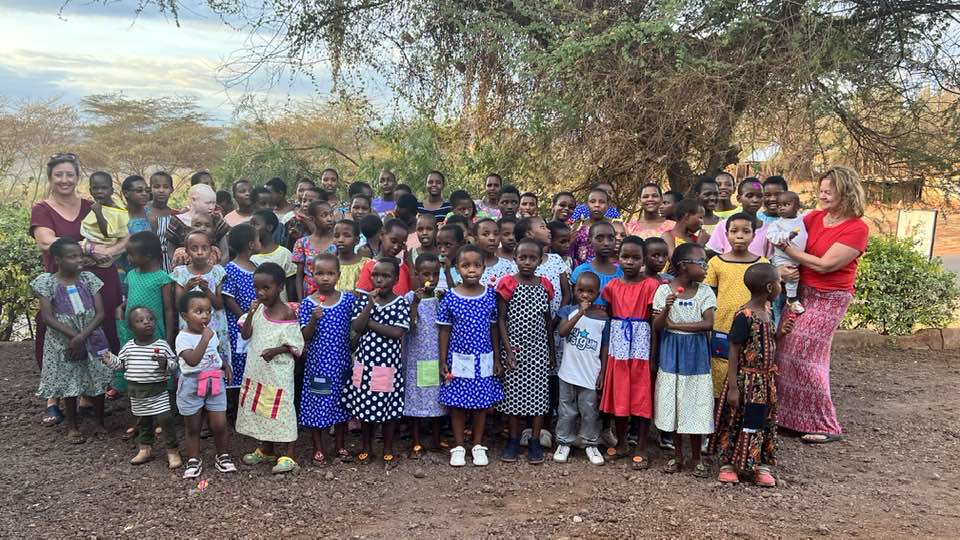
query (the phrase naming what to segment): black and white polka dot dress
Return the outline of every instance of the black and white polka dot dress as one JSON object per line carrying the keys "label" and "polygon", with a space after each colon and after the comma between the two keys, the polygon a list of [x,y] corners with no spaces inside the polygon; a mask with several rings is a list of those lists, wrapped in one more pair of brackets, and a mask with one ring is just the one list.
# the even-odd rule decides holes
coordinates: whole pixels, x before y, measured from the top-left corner
{"label": "black and white polka dot dress", "polygon": [[536,416],[546,414],[549,403],[548,396],[549,338],[544,314],[548,312],[553,290],[548,278],[541,278],[539,283],[531,285],[518,283],[513,275],[503,278],[497,288],[498,295],[507,301],[506,326],[516,357],[516,369],[508,370],[504,358],[504,399],[496,408],[504,414],[523,416]]}
{"label": "black and white polka dot dress", "polygon": [[[402,364],[402,339],[393,339],[369,330],[360,337],[352,365],[351,376],[344,389],[343,404],[350,414],[366,422],[382,422],[400,418],[403,414],[404,372]],[[387,304],[374,306],[369,320],[380,324],[410,329],[410,308],[405,299],[399,296]],[[370,300],[369,296],[361,295],[354,304],[352,318],[356,319]]]}

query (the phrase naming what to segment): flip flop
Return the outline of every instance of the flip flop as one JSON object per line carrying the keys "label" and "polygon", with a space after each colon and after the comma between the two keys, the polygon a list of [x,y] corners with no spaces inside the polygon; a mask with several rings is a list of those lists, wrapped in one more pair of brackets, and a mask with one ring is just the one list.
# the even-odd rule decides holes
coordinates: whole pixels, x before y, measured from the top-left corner
{"label": "flip flop", "polygon": [[346,448],[341,448],[337,450],[338,459],[339,459],[341,463],[349,463],[353,461],[353,457],[350,453]]}
{"label": "flip flop", "polygon": [[121,437],[121,440],[127,441],[135,437],[138,432],[138,428],[134,427],[128,427],[125,431]]}
{"label": "flip flop", "polygon": [[408,457],[415,460],[421,459],[423,452],[423,446],[418,444],[417,444],[412,447]]}
{"label": "flip flop", "polygon": [[[800,440],[806,444],[824,444],[841,441],[843,437],[840,435],[824,433],[810,433],[802,436]],[[809,438],[811,437],[819,437],[817,438]]]}
{"label": "flip flop", "polygon": [[49,405],[45,411],[46,413],[42,420],[42,425],[46,427],[51,427],[60,424],[65,418],[61,410],[58,405]]}
{"label": "flip flop", "polygon": [[67,432],[67,439],[68,443],[76,445],[85,443],[86,441],[83,435],[79,432]]}
{"label": "flip flop", "polygon": [[369,462],[370,456],[369,452],[365,452],[363,451],[359,453],[358,453],[356,457],[358,462],[361,464],[364,464]]}
{"label": "flip flop", "polygon": [[682,468],[682,463],[676,459],[670,459],[667,463],[664,468],[665,473],[671,474],[679,472]]}
{"label": "flip flop", "polygon": [[319,466],[323,466],[327,464],[326,458],[321,450],[317,450],[313,455],[312,460],[314,464]]}
{"label": "flip flop", "polygon": [[705,464],[701,461],[702,462],[697,463],[692,473],[695,477],[702,478],[709,478],[710,474]]}
{"label": "flip flop", "polygon": [[647,470],[650,464],[648,459],[641,455],[634,455],[632,459],[632,469],[638,471],[643,470]]}

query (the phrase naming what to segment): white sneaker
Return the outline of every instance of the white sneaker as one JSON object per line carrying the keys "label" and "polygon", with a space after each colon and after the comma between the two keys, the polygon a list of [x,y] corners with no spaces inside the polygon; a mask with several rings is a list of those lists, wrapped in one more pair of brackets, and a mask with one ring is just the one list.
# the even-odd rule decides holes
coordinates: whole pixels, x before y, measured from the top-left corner
{"label": "white sneaker", "polygon": [[478,444],[479,445],[474,445],[471,451],[472,455],[473,464],[476,466],[487,466],[489,462],[487,455],[487,448]]}
{"label": "white sneaker", "polygon": [[520,439],[520,447],[524,447],[528,446],[530,438],[532,437],[532,428],[527,428],[522,431]]}
{"label": "white sneaker", "polygon": [[566,463],[568,460],[569,454],[571,450],[569,445],[564,444],[560,443],[557,448],[553,455],[553,461],[560,463]]}
{"label": "white sneaker", "polygon": [[454,467],[460,467],[465,466],[465,450],[463,446],[456,446],[450,450],[450,465]]}
{"label": "white sneaker", "polygon": [[617,438],[614,434],[612,428],[609,428],[601,433],[601,442],[609,448],[613,448],[617,447],[618,442]]}
{"label": "white sneaker", "polygon": [[552,447],[553,443],[553,439],[552,435],[549,431],[545,429],[541,429],[540,436],[540,443],[543,448],[548,448]]}
{"label": "white sneaker", "polygon": [[603,465],[605,462],[604,458],[596,446],[591,446],[586,448],[585,452],[591,464],[599,466]]}

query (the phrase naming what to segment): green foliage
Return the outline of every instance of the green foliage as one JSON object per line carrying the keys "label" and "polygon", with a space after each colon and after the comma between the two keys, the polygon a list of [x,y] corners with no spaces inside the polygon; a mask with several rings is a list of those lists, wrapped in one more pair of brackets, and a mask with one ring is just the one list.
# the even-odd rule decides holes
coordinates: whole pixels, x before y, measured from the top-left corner
{"label": "green foliage", "polygon": [[0,341],[10,340],[18,326],[34,315],[37,305],[29,285],[30,281],[42,271],[40,264],[40,252],[34,240],[27,232],[27,225],[30,221],[29,211],[22,206],[9,204],[0,204],[0,236],[4,239],[3,248],[0,252],[0,281],[3,285],[0,289]]}
{"label": "green foliage", "polygon": [[845,328],[871,328],[885,335],[908,335],[919,327],[944,327],[954,320],[955,312],[960,306],[960,291],[955,274],[947,270],[939,259],[929,261],[913,249],[913,241],[886,236],[876,236],[871,238],[866,251],[859,264],[856,282],[856,294],[843,322]]}

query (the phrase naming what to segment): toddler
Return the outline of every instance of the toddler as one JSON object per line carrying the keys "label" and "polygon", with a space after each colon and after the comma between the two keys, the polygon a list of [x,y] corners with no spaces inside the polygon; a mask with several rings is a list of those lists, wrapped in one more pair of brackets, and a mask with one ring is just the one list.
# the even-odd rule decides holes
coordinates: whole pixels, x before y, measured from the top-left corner
{"label": "toddler", "polygon": [[[786,191],[778,195],[779,218],[771,222],[767,230],[767,238],[770,244],[777,245],[787,241],[803,251],[806,247],[808,235],[800,210],[800,203],[799,196],[794,192]],[[799,279],[785,282],[787,300],[796,314],[803,313],[803,308],[798,299],[797,295]],[[778,269],[783,266],[798,266],[797,262],[790,257],[780,248],[775,248],[771,263]]]}

